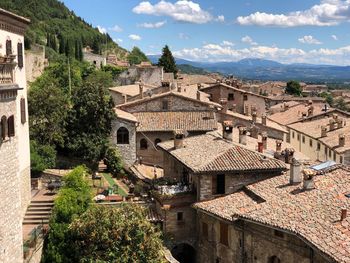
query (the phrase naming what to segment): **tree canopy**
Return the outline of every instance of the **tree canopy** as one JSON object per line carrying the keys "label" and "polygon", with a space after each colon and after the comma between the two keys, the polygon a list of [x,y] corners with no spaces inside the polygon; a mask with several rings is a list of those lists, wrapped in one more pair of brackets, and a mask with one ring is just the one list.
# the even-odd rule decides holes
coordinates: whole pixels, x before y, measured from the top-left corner
{"label": "tree canopy", "polygon": [[128,62],[132,65],[139,64],[142,62],[149,62],[149,60],[147,56],[139,49],[141,48],[135,47],[134,47],[130,53],[127,58]]}
{"label": "tree canopy", "polygon": [[297,81],[292,80],[292,81],[287,82],[286,93],[291,95],[300,96],[302,95],[302,89],[299,82]]}
{"label": "tree canopy", "polygon": [[162,56],[159,58],[158,65],[163,67],[165,72],[170,73],[174,73],[175,78],[176,76],[178,71],[175,60],[167,44],[163,49],[162,52]]}

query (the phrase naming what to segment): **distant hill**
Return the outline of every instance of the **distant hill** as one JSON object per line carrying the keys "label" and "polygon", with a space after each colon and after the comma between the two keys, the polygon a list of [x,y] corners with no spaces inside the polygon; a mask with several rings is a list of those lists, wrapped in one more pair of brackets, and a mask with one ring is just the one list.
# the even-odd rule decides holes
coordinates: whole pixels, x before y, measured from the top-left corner
{"label": "distant hill", "polygon": [[207,71],[202,68],[197,67],[186,64],[179,64],[177,66],[181,73],[188,74],[195,74],[204,75],[208,74],[208,71]]}
{"label": "distant hill", "polygon": [[[302,81],[317,82],[329,82],[329,83],[350,81],[350,66],[315,65],[311,64],[297,64],[299,63],[291,64],[283,64],[275,61],[253,58],[249,58],[234,62],[219,62],[215,63],[201,62],[195,62],[187,60],[175,58],[178,65],[187,64],[205,70],[205,71],[216,72],[227,75],[232,74],[235,76],[246,79],[269,80],[287,80],[294,79]],[[157,61],[158,56],[149,56],[151,61]]]}
{"label": "distant hill", "polygon": [[0,0],[0,7],[17,14],[31,19],[31,24],[26,33],[25,40],[26,47],[33,43],[44,45],[46,45],[48,39],[52,40],[54,45],[59,49],[59,43],[64,42],[73,47],[70,49],[74,50],[78,42],[80,46],[90,46],[98,53],[107,48],[115,53],[120,58],[125,58],[127,51],[115,43],[113,41],[109,35],[104,35],[99,32],[98,29],[93,27],[67,8],[64,4],[56,0]]}

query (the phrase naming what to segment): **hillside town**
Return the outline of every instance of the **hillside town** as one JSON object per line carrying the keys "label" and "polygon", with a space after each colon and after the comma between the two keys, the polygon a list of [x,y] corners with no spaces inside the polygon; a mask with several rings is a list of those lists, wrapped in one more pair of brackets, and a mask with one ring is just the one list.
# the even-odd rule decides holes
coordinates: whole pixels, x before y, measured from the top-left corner
{"label": "hillside town", "polygon": [[[130,52],[108,42],[107,36],[91,29],[92,40],[77,41],[47,32],[45,43],[28,43],[37,21],[0,6],[0,157],[0,192],[1,196],[0,263],[85,262],[254,263],[318,263],[350,263],[350,92],[345,85],[332,88],[326,83],[289,80],[252,80],[218,72],[192,73],[181,69],[166,44],[157,63],[153,63],[136,47]],[[80,18],[73,18],[85,27],[86,33],[91,26]],[[64,4],[60,2],[59,7],[65,10]]]}

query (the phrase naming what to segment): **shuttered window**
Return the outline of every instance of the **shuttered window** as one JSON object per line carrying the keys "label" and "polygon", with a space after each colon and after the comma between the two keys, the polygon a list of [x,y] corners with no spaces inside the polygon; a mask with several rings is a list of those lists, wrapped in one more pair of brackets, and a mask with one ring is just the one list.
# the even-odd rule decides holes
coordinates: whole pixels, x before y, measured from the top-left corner
{"label": "shuttered window", "polygon": [[23,98],[21,98],[20,103],[21,120],[21,122],[23,125],[26,121],[26,106],[25,99]]}
{"label": "shuttered window", "polygon": [[8,123],[8,137],[14,137],[15,135],[15,128],[14,117],[13,115],[9,117],[7,121]]}
{"label": "shuttered window", "polygon": [[23,45],[22,43],[18,43],[17,46],[18,66],[19,68],[23,68],[24,63],[23,58]]}
{"label": "shuttered window", "polygon": [[228,225],[224,223],[220,223],[220,243],[224,245],[228,246]]}
{"label": "shuttered window", "polygon": [[2,116],[0,123],[0,127],[1,129],[0,128],[1,138],[3,140],[5,140],[7,135],[7,120],[6,116]]}
{"label": "shuttered window", "polygon": [[12,53],[12,44],[11,40],[6,40],[6,55],[11,55]]}

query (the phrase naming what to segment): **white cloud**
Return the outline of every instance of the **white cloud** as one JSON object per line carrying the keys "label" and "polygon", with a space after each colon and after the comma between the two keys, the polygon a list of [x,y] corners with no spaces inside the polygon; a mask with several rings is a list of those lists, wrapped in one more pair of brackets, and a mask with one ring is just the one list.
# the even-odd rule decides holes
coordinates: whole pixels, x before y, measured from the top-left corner
{"label": "white cloud", "polygon": [[180,0],[174,3],[168,2],[164,0],[160,0],[157,4],[152,5],[149,1],[144,1],[139,4],[135,7],[134,7],[132,11],[137,14],[144,14],[158,16],[168,16],[172,18],[177,21],[190,23],[203,24],[211,21],[215,18],[208,12],[202,9],[199,4],[191,1],[184,0]]}
{"label": "white cloud", "polygon": [[195,48],[178,50],[173,52],[175,57],[197,61],[207,61],[211,62],[228,61],[236,61],[245,58],[254,58],[269,59],[281,62],[282,63],[306,63],[321,64],[344,65],[350,65],[350,46],[347,46],[336,49],[325,49],[323,48],[306,51],[302,49],[294,48],[280,48],[276,46],[251,46],[250,48],[236,49],[230,46],[225,46],[221,44],[206,44],[201,47]]}
{"label": "white cloud", "polygon": [[225,19],[224,15],[219,15],[215,20],[218,22],[224,22],[225,20]]}
{"label": "white cloud", "polygon": [[222,43],[223,46],[234,46],[234,43],[230,42],[231,41],[224,40]]}
{"label": "white cloud", "polygon": [[253,41],[253,39],[249,36],[245,36],[240,40],[244,43],[246,43],[250,45],[254,46],[258,45],[258,43]]}
{"label": "white cloud", "polygon": [[138,35],[134,34],[130,34],[129,37],[131,39],[135,41],[140,41],[142,38]]}
{"label": "white cloud", "polygon": [[305,35],[307,36],[303,36],[303,37],[298,39],[299,42],[305,44],[314,44],[318,45],[323,43],[313,37],[312,35]]}
{"label": "white cloud", "polygon": [[121,43],[124,41],[122,39],[118,38],[117,39],[113,39],[114,42],[117,43]]}
{"label": "white cloud", "polygon": [[118,25],[116,25],[110,28],[107,29],[114,32],[121,32],[124,30]]}
{"label": "white cloud", "polygon": [[237,18],[237,22],[242,25],[274,26],[287,27],[304,26],[308,25],[315,26],[328,26],[337,25],[343,22],[346,22],[350,20],[350,0],[321,0],[320,4],[312,6],[310,9],[299,11],[292,12],[287,14],[271,14],[262,12],[258,12],[251,14],[247,16],[240,16]]}
{"label": "white cloud", "polygon": [[152,29],[157,28],[159,28],[163,26],[168,22],[164,20],[165,21],[162,21],[154,23],[144,23],[137,25],[140,27]]}
{"label": "white cloud", "polygon": [[331,35],[331,36],[333,39],[333,40],[337,41],[338,39],[339,38],[335,35]]}
{"label": "white cloud", "polygon": [[183,40],[186,40],[190,39],[190,36],[184,33],[180,33],[179,32],[178,37]]}
{"label": "white cloud", "polygon": [[98,29],[100,33],[105,34],[107,33],[107,29],[98,25],[97,28]]}

